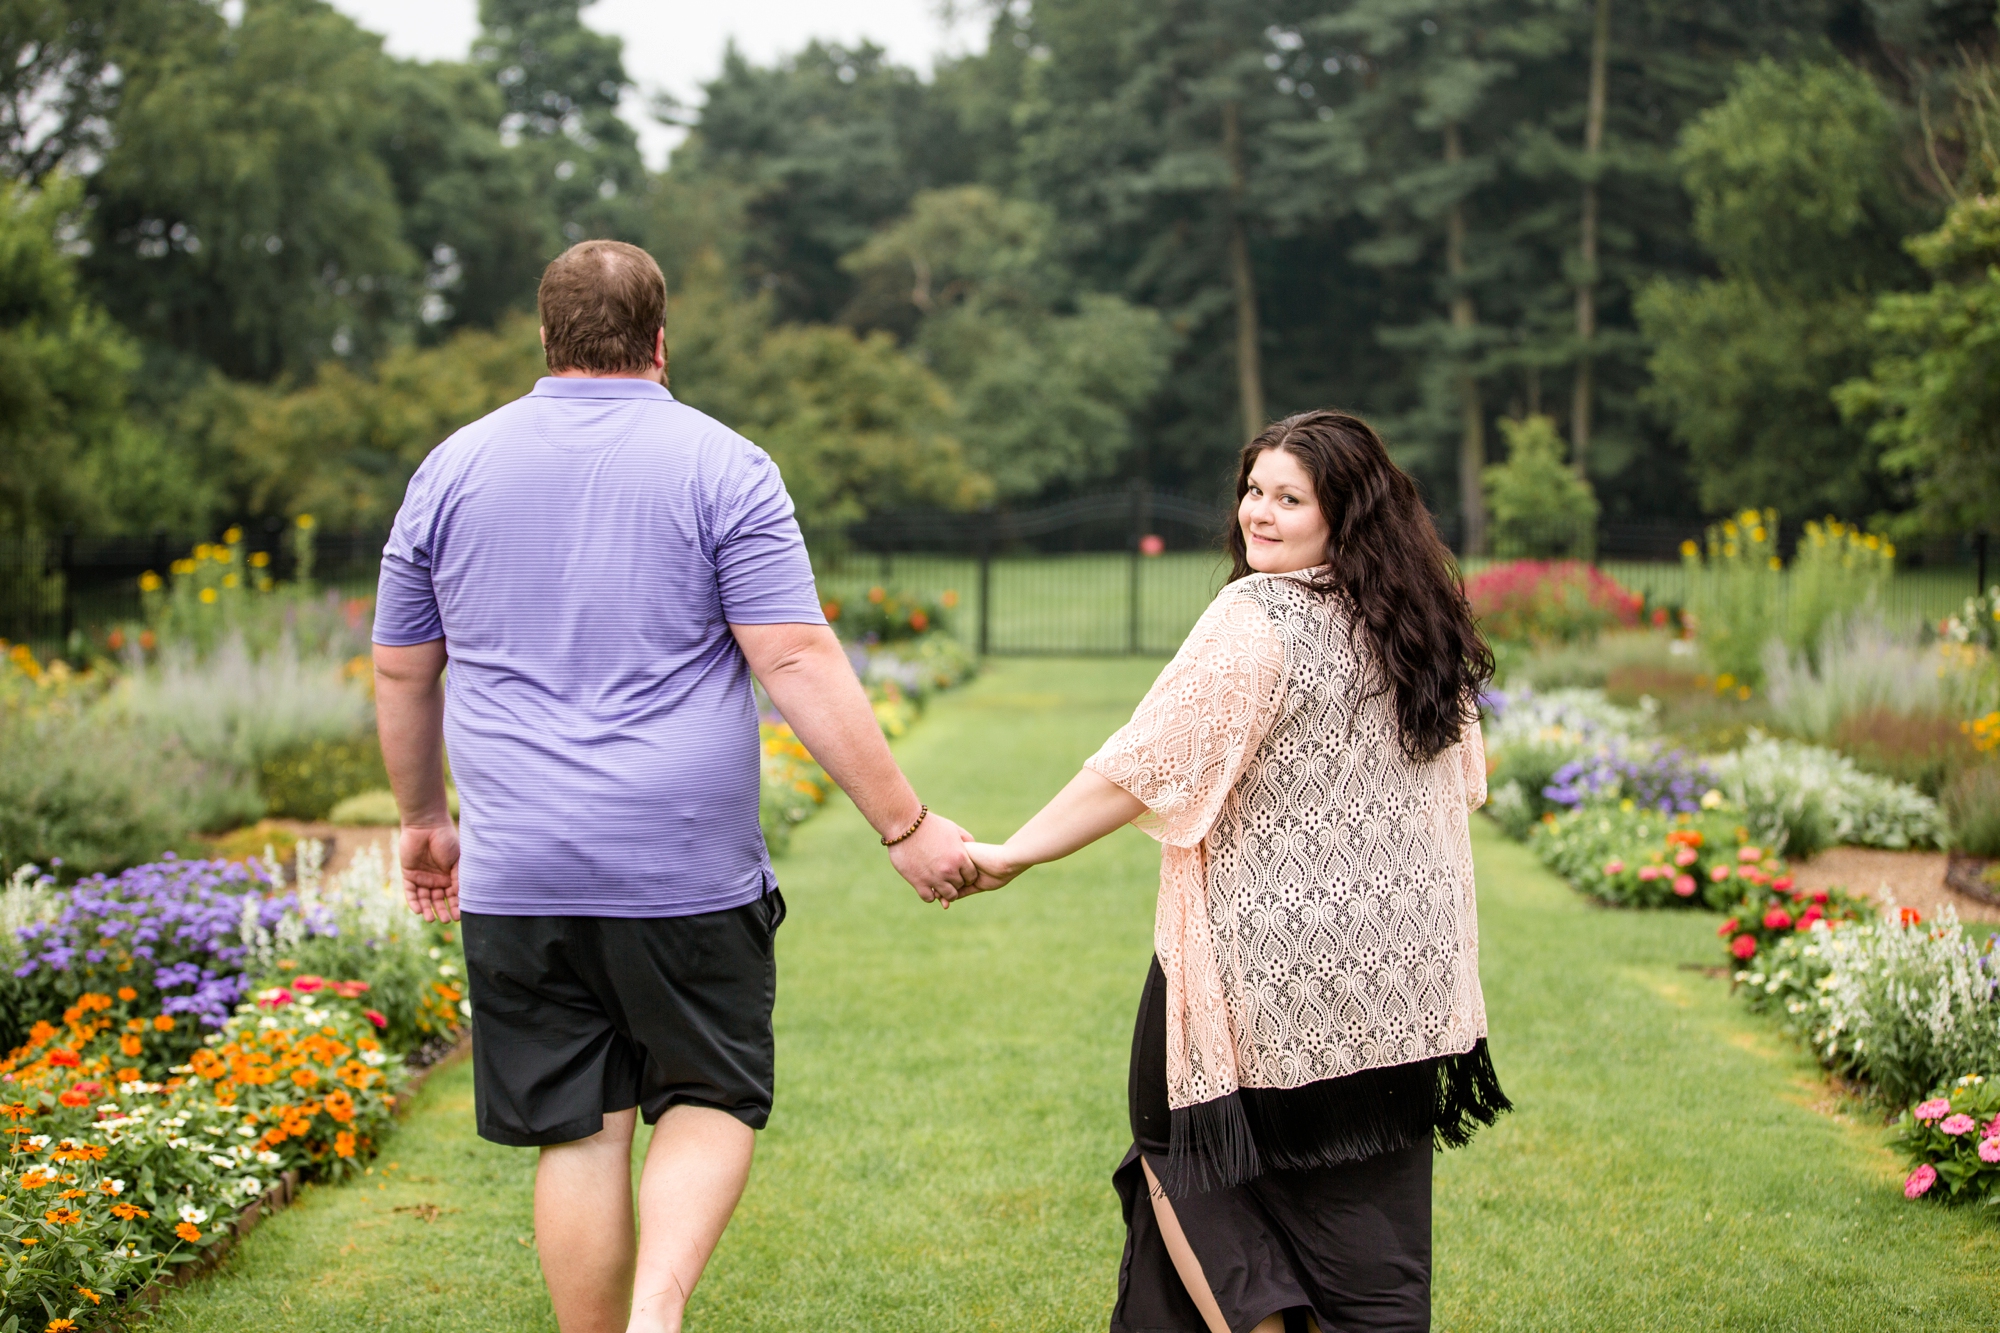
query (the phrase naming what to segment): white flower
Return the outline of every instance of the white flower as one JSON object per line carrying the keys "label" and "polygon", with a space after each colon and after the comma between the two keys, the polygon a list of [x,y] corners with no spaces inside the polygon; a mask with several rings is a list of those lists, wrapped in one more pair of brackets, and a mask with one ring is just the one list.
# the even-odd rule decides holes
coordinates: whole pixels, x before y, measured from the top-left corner
{"label": "white flower", "polygon": [[218,1126],[204,1126],[202,1132],[212,1136],[219,1137],[226,1135],[227,1131],[226,1127]]}
{"label": "white flower", "polygon": [[448,962],[440,964],[438,971],[439,975],[446,977],[453,977],[458,975],[458,971],[454,965]]}
{"label": "white flower", "polygon": [[460,1001],[459,1006],[461,1013],[468,1018],[472,1015],[472,1007],[468,998]]}
{"label": "white flower", "polygon": [[184,1204],[179,1208],[178,1213],[183,1222],[198,1226],[207,1220],[209,1216],[208,1212],[191,1204]]}
{"label": "white flower", "polygon": [[256,1154],[256,1160],[261,1164],[274,1167],[282,1164],[282,1157],[274,1151],[266,1150]]}
{"label": "white flower", "polygon": [[210,1154],[208,1159],[213,1165],[225,1169],[233,1168],[236,1164],[236,1160],[232,1157]]}
{"label": "white flower", "polygon": [[232,1155],[239,1160],[248,1160],[254,1155],[254,1151],[251,1147],[244,1145],[237,1145],[231,1148]]}
{"label": "white flower", "polygon": [[265,1016],[258,1021],[258,1028],[261,1030],[275,1030],[279,1025],[278,1021],[275,1017]]}
{"label": "white flower", "polygon": [[114,1102],[100,1105],[96,1109],[99,1114],[114,1114],[120,1112],[122,1108],[119,1103]]}
{"label": "white flower", "polygon": [[126,1187],[126,1182],[121,1179],[110,1179],[100,1181],[100,1188],[103,1192],[115,1196],[123,1193]]}
{"label": "white flower", "polygon": [[443,953],[441,948],[433,947],[428,952],[428,956],[434,961],[443,958]]}
{"label": "white flower", "polygon": [[239,1187],[246,1196],[258,1196],[265,1190],[263,1184],[255,1178],[246,1176],[240,1180]]}
{"label": "white flower", "polygon": [[32,1135],[25,1140],[26,1144],[30,1150],[38,1152],[47,1146],[51,1140],[49,1135]]}
{"label": "white flower", "polygon": [[359,1057],[362,1062],[370,1067],[379,1067],[385,1063],[387,1058],[385,1054],[379,1050],[367,1050],[360,1053]]}
{"label": "white flower", "polygon": [[260,1131],[252,1126],[239,1126],[235,1132],[238,1136],[248,1138],[255,1138],[259,1136]]}
{"label": "white flower", "polygon": [[166,1141],[168,1147],[179,1150],[184,1150],[193,1146],[190,1140],[184,1137],[169,1137]]}

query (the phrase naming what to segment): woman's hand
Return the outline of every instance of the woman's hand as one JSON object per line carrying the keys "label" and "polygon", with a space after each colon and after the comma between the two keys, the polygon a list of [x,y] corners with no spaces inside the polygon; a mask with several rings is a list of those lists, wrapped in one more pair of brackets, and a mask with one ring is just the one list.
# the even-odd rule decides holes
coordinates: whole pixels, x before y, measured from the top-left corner
{"label": "woman's hand", "polygon": [[1028,867],[1013,856],[1006,845],[973,842],[966,849],[979,875],[972,885],[960,891],[960,897],[967,893],[987,891],[1003,887]]}

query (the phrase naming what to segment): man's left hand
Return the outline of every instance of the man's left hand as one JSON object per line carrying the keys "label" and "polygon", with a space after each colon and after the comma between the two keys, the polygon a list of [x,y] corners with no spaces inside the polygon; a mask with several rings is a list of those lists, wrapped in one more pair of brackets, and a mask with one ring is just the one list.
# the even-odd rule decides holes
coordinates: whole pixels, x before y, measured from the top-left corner
{"label": "man's left hand", "polygon": [[432,827],[402,827],[399,837],[398,855],[407,902],[411,910],[430,922],[458,921],[459,863],[460,847],[456,827],[447,823]]}

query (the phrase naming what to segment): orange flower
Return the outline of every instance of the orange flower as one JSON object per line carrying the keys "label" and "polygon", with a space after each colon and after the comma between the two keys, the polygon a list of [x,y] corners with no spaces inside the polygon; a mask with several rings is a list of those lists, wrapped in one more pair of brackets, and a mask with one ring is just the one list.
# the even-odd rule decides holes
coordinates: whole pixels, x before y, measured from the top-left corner
{"label": "orange flower", "polygon": [[355,1137],[351,1132],[341,1131],[336,1134],[334,1148],[336,1155],[343,1158],[352,1158],[355,1154]]}
{"label": "orange flower", "polygon": [[79,1294],[90,1300],[93,1305],[100,1305],[103,1297],[88,1288],[79,1286],[76,1289]]}
{"label": "orange flower", "polygon": [[347,1123],[351,1121],[355,1112],[355,1107],[351,1096],[343,1090],[335,1090],[325,1098],[325,1108],[328,1114],[338,1122]]}
{"label": "orange flower", "polygon": [[169,1015],[163,1014],[153,1018],[153,1027],[158,1031],[164,1032],[173,1030],[175,1026],[175,1019]]}
{"label": "orange flower", "polygon": [[65,1317],[52,1319],[45,1327],[44,1333],[68,1333],[78,1327],[74,1321]]}
{"label": "orange flower", "polygon": [[139,1018],[133,1018],[128,1020],[125,1026],[127,1031],[133,1033],[142,1033],[147,1030],[148,1025],[145,1019]]}
{"label": "orange flower", "polygon": [[125,1056],[137,1058],[142,1052],[143,1044],[139,1037],[132,1035],[126,1035],[120,1039],[120,1049]]}
{"label": "orange flower", "polygon": [[51,1224],[62,1226],[72,1225],[80,1221],[82,1217],[81,1213],[73,1209],[67,1208],[57,1208],[45,1212],[44,1217],[45,1221]]}
{"label": "orange flower", "polygon": [[117,998],[121,1001],[129,1003],[137,999],[138,993],[135,988],[127,987],[122,987],[117,992]]}
{"label": "orange flower", "polygon": [[309,1068],[301,1068],[293,1071],[290,1078],[296,1085],[302,1088],[311,1088],[320,1080],[317,1072]]}
{"label": "orange flower", "polygon": [[64,1199],[74,1199],[83,1198],[88,1196],[88,1192],[80,1189],[76,1189],[72,1188],[61,1192],[57,1197]]}
{"label": "orange flower", "polygon": [[115,1217],[125,1221],[150,1217],[150,1213],[144,1209],[132,1204],[121,1202],[112,1205],[110,1210]]}
{"label": "orange flower", "polygon": [[135,1067],[125,1067],[116,1071],[116,1079],[121,1084],[133,1083],[141,1080],[142,1075],[141,1070]]}
{"label": "orange flower", "polygon": [[191,1243],[199,1241],[201,1233],[198,1228],[188,1222],[181,1222],[174,1228],[174,1232],[181,1240]]}
{"label": "orange flower", "polygon": [[21,1187],[25,1190],[32,1190],[42,1188],[54,1182],[55,1178],[52,1174],[38,1169],[31,1169],[21,1177]]}
{"label": "orange flower", "polygon": [[90,1096],[74,1089],[61,1093],[59,1099],[63,1105],[74,1108],[82,1107],[89,1104],[91,1100]]}

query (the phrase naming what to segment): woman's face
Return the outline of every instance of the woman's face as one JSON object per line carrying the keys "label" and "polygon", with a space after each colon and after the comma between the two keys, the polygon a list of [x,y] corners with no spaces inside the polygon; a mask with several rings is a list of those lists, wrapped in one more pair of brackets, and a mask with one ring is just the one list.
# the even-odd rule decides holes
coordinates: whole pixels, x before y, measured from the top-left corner
{"label": "woman's face", "polygon": [[1312,479],[1294,454],[1271,447],[1261,452],[1252,467],[1246,491],[1239,504],[1238,519],[1244,536],[1247,561],[1252,570],[1264,573],[1289,573],[1313,568],[1326,562],[1330,529],[1317,501]]}

